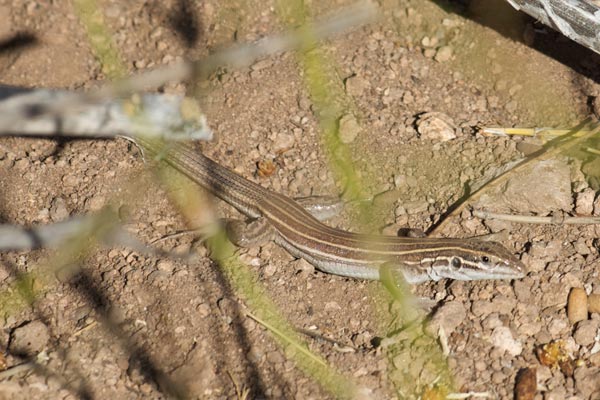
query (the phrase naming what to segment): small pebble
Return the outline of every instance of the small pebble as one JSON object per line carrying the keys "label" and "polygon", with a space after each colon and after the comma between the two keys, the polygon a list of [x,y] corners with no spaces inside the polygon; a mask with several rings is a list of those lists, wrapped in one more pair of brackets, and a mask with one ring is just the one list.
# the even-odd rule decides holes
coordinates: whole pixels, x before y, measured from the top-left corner
{"label": "small pebble", "polygon": [[589,255],[591,252],[589,248],[585,242],[585,238],[579,238],[573,245],[576,252],[581,255]]}
{"label": "small pebble", "polygon": [[573,288],[568,296],[567,313],[568,318],[571,324],[574,324],[580,321],[586,320],[588,317],[588,304],[587,295],[583,288]]}
{"label": "small pebble", "polygon": [[576,199],[576,214],[583,215],[587,216],[592,215],[594,207],[594,202],[596,195],[595,191],[591,188],[587,188],[582,192],[577,194]]}
{"label": "small pebble", "polygon": [[45,348],[49,340],[49,335],[47,326],[40,321],[33,321],[15,329],[11,334],[10,341],[9,350],[12,354],[30,356],[37,354]]}
{"label": "small pebble", "polygon": [[104,206],[106,202],[106,198],[104,196],[100,195],[95,195],[95,196],[88,198],[85,202],[85,206],[88,210],[93,211],[97,211],[101,210]]}
{"label": "small pebble", "polygon": [[69,212],[67,208],[66,201],[61,197],[55,197],[52,201],[49,211],[50,218],[53,222],[57,222],[65,219],[69,217]]}
{"label": "small pebble", "polygon": [[591,313],[600,313],[600,294],[591,294],[588,298],[588,311]]}
{"label": "small pebble", "polygon": [[515,340],[509,327],[501,326],[494,329],[491,336],[491,341],[494,346],[500,349],[504,350],[512,356],[516,356],[522,353],[523,347],[521,343],[517,340]]}
{"label": "small pebble", "polygon": [[515,389],[515,400],[533,400],[537,391],[537,376],[535,368],[526,368],[519,371],[517,375]]}
{"label": "small pebble", "polygon": [[538,144],[526,142],[520,142],[516,144],[516,149],[521,152],[525,156],[531,155],[533,153],[540,150],[542,146]]}
{"label": "small pebble", "polygon": [[258,61],[249,67],[253,71],[259,71],[269,67],[273,64],[273,61],[269,58]]}
{"label": "small pebble", "polygon": [[440,112],[427,112],[419,116],[416,122],[418,133],[422,139],[431,140],[439,142],[445,142],[456,138],[456,125],[450,117]]}
{"label": "small pebble", "polygon": [[174,271],[175,267],[175,265],[173,261],[168,259],[162,259],[157,263],[156,267],[159,271],[168,272],[170,273]]}
{"label": "small pebble", "polygon": [[595,338],[597,333],[600,326],[600,320],[585,320],[579,322],[573,335],[576,343],[581,346],[586,346],[591,345],[595,342]]}
{"label": "small pebble", "polygon": [[294,267],[295,269],[301,276],[306,277],[313,274],[315,271],[315,267],[303,259],[301,258],[294,262]]}
{"label": "small pebble", "polygon": [[273,146],[273,151],[278,153],[284,151],[291,149],[294,145],[295,139],[294,135],[285,133],[278,133],[274,141]]}
{"label": "small pebble", "polygon": [[436,54],[436,50],[434,49],[428,48],[424,50],[423,55],[427,58],[433,58]]}
{"label": "small pebble", "polygon": [[581,394],[581,399],[598,399],[600,394],[599,392],[598,377],[600,374],[600,367],[589,367],[585,365],[575,369],[573,379],[574,377],[576,391]]}
{"label": "small pebble", "polygon": [[28,159],[24,158],[16,161],[14,165],[15,167],[16,168],[20,170],[24,170],[28,168],[29,168],[30,162]]}
{"label": "small pebble", "polygon": [[554,337],[558,337],[568,329],[569,329],[569,326],[567,322],[564,318],[560,318],[562,319],[553,319],[548,325],[548,332]]}
{"label": "small pebble", "polygon": [[264,267],[263,272],[266,277],[272,277],[277,271],[277,267],[276,265],[272,263],[269,263]]}
{"label": "small pebble", "polygon": [[369,86],[369,82],[363,78],[356,76],[346,79],[345,85],[346,93],[351,96],[360,96]]}
{"label": "small pebble", "polygon": [[600,196],[598,196],[594,202],[593,207],[593,215],[596,216],[600,216]]}
{"label": "small pebble", "polygon": [[201,303],[203,304],[199,304],[197,307],[198,316],[201,318],[205,318],[210,314],[211,308],[210,310],[210,305],[206,303]]}
{"label": "small pebble", "polygon": [[403,104],[408,105],[412,104],[415,100],[415,98],[413,94],[409,91],[405,91],[402,97],[402,100]]}
{"label": "small pebble", "polygon": [[417,201],[412,201],[403,203],[404,208],[406,213],[410,215],[412,215],[420,213],[427,211],[428,207],[428,203],[424,200],[415,200]]}
{"label": "small pebble", "polygon": [[357,137],[361,130],[360,126],[357,121],[355,117],[351,114],[346,114],[339,120],[339,130],[338,134],[341,142],[347,144],[352,143]]}
{"label": "small pebble", "polygon": [[600,366],[600,352],[598,352],[591,355],[590,355],[589,360],[592,366]]}
{"label": "small pebble", "polygon": [[437,51],[435,55],[434,59],[439,62],[445,62],[450,60],[452,56],[453,52],[452,48],[449,46],[441,46]]}
{"label": "small pebble", "polygon": [[436,334],[440,327],[443,328],[446,335],[451,335],[464,320],[466,316],[466,310],[462,301],[451,301],[446,303],[437,309],[428,326],[428,331],[434,334]]}

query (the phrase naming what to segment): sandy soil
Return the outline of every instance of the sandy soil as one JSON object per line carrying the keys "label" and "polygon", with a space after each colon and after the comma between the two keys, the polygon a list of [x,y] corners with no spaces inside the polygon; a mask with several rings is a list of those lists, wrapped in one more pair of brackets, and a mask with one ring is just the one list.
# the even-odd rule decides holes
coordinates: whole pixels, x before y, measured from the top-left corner
{"label": "sandy soil", "polygon": [[[528,152],[536,140],[480,136],[480,126],[572,126],[594,113],[598,94],[598,57],[515,12],[500,1],[427,2],[419,0],[381,0],[382,19],[324,44],[324,51],[334,67],[332,85],[345,93],[350,115],[362,129],[347,141],[366,194],[377,198],[371,226],[392,233],[403,227],[429,229],[475,180]],[[122,247],[98,247],[81,262],[81,271],[75,278],[60,274],[30,305],[12,305],[3,300],[0,340],[5,371],[32,359],[36,366],[0,380],[0,397],[17,399],[106,398],[243,398],[246,389],[250,398],[327,398],[333,396],[299,369],[266,328],[247,317],[248,306],[194,235],[184,235],[158,243],[161,250],[197,253],[196,261],[184,262],[143,255]],[[512,398],[518,372],[526,368],[536,368],[538,399],[600,399],[599,314],[572,325],[566,315],[567,295],[573,287],[583,287],[589,293],[600,293],[597,229],[595,225],[571,226],[519,224],[475,219],[467,209],[444,229],[442,236],[467,237],[502,231],[500,240],[528,265],[528,277],[514,282],[439,282],[420,285],[414,292],[439,303],[435,312],[446,333],[425,347],[437,355],[440,341],[447,341],[449,355],[446,362],[455,382],[454,391],[487,393],[493,398]],[[318,121],[294,53],[283,53],[238,70],[224,69],[197,88],[184,84],[170,84],[164,92],[198,94],[216,140],[202,148],[207,155],[264,186],[293,197],[339,193],[343,185],[330,168]],[[0,139],[0,223],[28,225],[48,223],[101,209],[106,203],[128,218],[127,229],[147,243],[187,228],[165,189],[146,173],[139,151],[124,140],[80,141],[4,138]],[[393,309],[380,284],[327,275],[294,258],[273,243],[259,249],[241,250],[241,258],[293,327],[313,334],[301,336],[312,350],[375,399],[422,395],[433,377],[423,372],[427,363],[381,345],[394,337]],[[103,0],[98,2],[119,53],[131,74],[187,57],[196,58],[233,43],[250,42],[284,29],[271,3],[168,1],[160,2]],[[0,1],[0,84],[87,90],[106,78],[70,1]],[[580,152],[532,175],[523,174],[527,193],[495,201],[513,213],[546,215],[563,212],[582,215],[600,212],[593,155]],[[58,257],[54,250],[1,253],[0,280],[4,299],[15,293],[19,275],[47,267]],[[456,138],[444,142],[416,130],[420,114],[441,113],[456,126]],[[563,340],[565,354],[578,361],[571,370],[541,364],[535,351],[555,340]],[[114,200],[134,181],[146,188],[133,205]],[[329,224],[359,231],[350,211]],[[340,1],[312,4],[316,16],[345,5]],[[266,178],[256,173],[259,161],[274,161],[277,170]],[[10,46],[14,37],[36,39],[26,46]],[[230,207],[219,205],[222,215],[237,215]]]}

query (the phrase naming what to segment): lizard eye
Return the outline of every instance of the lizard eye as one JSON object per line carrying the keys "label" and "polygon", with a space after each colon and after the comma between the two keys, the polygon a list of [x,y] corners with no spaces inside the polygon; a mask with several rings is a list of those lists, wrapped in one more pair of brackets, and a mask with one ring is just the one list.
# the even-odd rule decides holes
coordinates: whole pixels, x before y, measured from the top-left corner
{"label": "lizard eye", "polygon": [[459,258],[455,257],[451,259],[451,264],[453,268],[460,268],[462,264],[461,260]]}
{"label": "lizard eye", "polygon": [[484,263],[488,263],[490,260],[491,259],[487,256],[483,256],[482,259],[482,260]]}

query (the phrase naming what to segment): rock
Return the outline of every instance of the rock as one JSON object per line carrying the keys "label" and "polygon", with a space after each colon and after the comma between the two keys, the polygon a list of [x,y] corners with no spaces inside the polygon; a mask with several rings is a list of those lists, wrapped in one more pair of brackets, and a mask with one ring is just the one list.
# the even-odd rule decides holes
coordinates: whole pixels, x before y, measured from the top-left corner
{"label": "rock", "polygon": [[596,399],[600,398],[600,367],[591,367],[583,366],[576,369],[574,373],[575,387],[581,393],[581,398],[590,399]]}
{"label": "rock", "polygon": [[406,210],[402,205],[398,205],[394,210],[394,216],[397,218],[408,214]]}
{"label": "rock", "polygon": [[17,160],[14,165],[16,169],[23,171],[29,168],[30,164],[30,162],[27,158],[23,158],[18,160]]}
{"label": "rock", "polygon": [[291,149],[295,143],[295,139],[294,135],[281,132],[276,135],[273,145],[273,152],[279,153]]}
{"label": "rock", "polygon": [[583,215],[587,216],[592,215],[594,208],[594,202],[596,195],[595,191],[591,188],[587,188],[583,192],[576,194],[576,206],[575,210],[577,214]]}
{"label": "rock", "polygon": [[600,327],[600,320],[585,320],[578,323],[575,331],[573,337],[576,343],[582,346],[587,346],[591,345],[595,342],[595,338],[597,334]]}
{"label": "rock", "polygon": [[9,351],[13,354],[17,355],[32,356],[37,354],[45,348],[49,340],[48,328],[40,321],[32,321],[15,329],[12,333],[10,338]]}
{"label": "rock", "polygon": [[434,57],[435,60],[439,62],[445,62],[450,60],[453,54],[453,49],[449,46],[441,46],[437,51]]}
{"label": "rock", "polygon": [[291,264],[295,266],[294,267],[294,268],[302,277],[306,277],[313,274],[315,271],[315,267],[303,258],[300,258]]}
{"label": "rock", "polygon": [[600,294],[591,294],[588,298],[588,302],[589,312],[592,313],[600,313]]}
{"label": "rock", "polygon": [[593,204],[593,215],[595,216],[599,216],[600,214],[600,196],[598,196],[595,200]]}
{"label": "rock", "polygon": [[466,316],[466,310],[462,302],[458,301],[451,301],[441,306],[435,313],[428,325],[428,329],[432,334],[436,334],[439,330],[439,328],[443,328],[446,335],[452,334],[461,323],[462,323]]}
{"label": "rock", "polygon": [[476,206],[490,211],[511,213],[515,212],[520,214],[533,213],[540,215],[547,215],[553,212],[562,211],[568,212],[572,210],[572,202],[570,178],[570,169],[566,162],[560,159],[552,159],[538,162],[531,168],[521,173],[515,173],[499,191],[482,195]]}
{"label": "rock", "polygon": [[534,143],[527,142],[523,141],[524,142],[518,142],[516,145],[516,149],[521,152],[524,156],[528,156],[535,152],[540,150],[542,147],[541,145]]}
{"label": "rock", "polygon": [[98,211],[102,209],[106,203],[107,202],[106,198],[102,195],[96,195],[86,199],[85,203],[85,207],[90,211]]}
{"label": "rock", "polygon": [[249,67],[253,71],[260,71],[271,66],[273,62],[271,58],[269,58],[258,61]]}
{"label": "rock", "polygon": [[535,335],[539,332],[540,332],[542,328],[542,323],[539,321],[534,321],[536,320],[528,322],[523,322],[521,325],[517,326],[517,330],[519,335],[523,335],[529,337],[531,337]]}
{"label": "rock", "polygon": [[357,76],[354,76],[349,78],[345,81],[345,85],[346,93],[351,96],[360,96],[365,90],[369,85],[368,81],[361,77]]}
{"label": "rock", "polygon": [[531,291],[533,282],[529,279],[524,279],[520,280],[516,280],[513,285],[515,294],[518,300],[523,303],[526,303],[530,301],[532,293]]}
{"label": "rock", "polygon": [[544,400],[563,400],[567,398],[567,392],[565,388],[561,387],[557,387],[553,389],[544,393]]}
{"label": "rock", "polygon": [[420,213],[427,211],[427,210],[429,206],[428,202],[425,200],[417,200],[415,201],[405,202],[402,204],[407,214],[412,215]]}
{"label": "rock", "polygon": [[175,264],[172,260],[168,259],[162,259],[157,262],[156,268],[160,271],[171,273],[175,270],[176,265]]}
{"label": "rock", "polygon": [[565,332],[566,332],[569,327],[568,322],[564,319],[552,319],[548,325],[548,331],[553,338],[559,337]]}
{"label": "rock", "polygon": [[570,292],[568,297],[567,306],[567,315],[570,323],[574,324],[580,321],[586,320],[588,317],[588,307],[587,294],[583,288],[573,288]]}
{"label": "rock", "polygon": [[591,249],[587,246],[585,238],[579,238],[573,245],[576,252],[581,255],[587,255],[591,254]]}
{"label": "rock", "polygon": [[516,299],[512,298],[502,295],[496,295],[492,300],[491,305],[494,310],[500,314],[511,314],[515,307],[516,303]]}
{"label": "rock", "polygon": [[209,316],[211,311],[210,305],[207,303],[202,303],[197,306],[197,312],[199,317],[201,318],[205,318]]}
{"label": "rock", "polygon": [[414,103],[415,99],[414,95],[409,91],[407,91],[403,94],[402,99],[403,104],[408,105]]}
{"label": "rock", "polygon": [[277,265],[276,265],[273,263],[267,263],[267,265],[263,268],[263,272],[265,277],[270,277],[274,276],[277,271]]}
{"label": "rock", "polygon": [[515,400],[533,400],[537,391],[537,368],[524,368],[519,371],[516,378],[515,390]]}
{"label": "rock", "polygon": [[[500,326],[504,326],[498,315],[498,313],[493,313],[489,315],[481,322],[481,325],[484,330],[487,330],[491,331],[496,328]],[[487,364],[486,367],[487,369]]]}
{"label": "rock", "polygon": [[600,366],[600,352],[598,352],[591,355],[590,355],[589,360],[592,366]]}
{"label": "rock", "polygon": [[436,54],[436,50],[434,49],[428,48],[424,50],[423,55],[427,58],[433,58],[435,55]]}
{"label": "rock", "polygon": [[150,284],[155,285],[159,287],[162,287],[168,284],[170,275],[169,273],[163,271],[156,270],[152,272],[148,275],[147,279]]}
{"label": "rock", "polygon": [[418,133],[422,139],[431,140],[441,142],[449,141],[456,138],[456,133],[457,127],[450,117],[440,112],[427,112],[419,116],[416,122]]}
{"label": "rock", "polygon": [[485,317],[493,312],[497,311],[496,310],[494,306],[490,301],[482,300],[477,300],[472,303],[471,310],[475,316],[480,317]]}
{"label": "rock", "polygon": [[357,121],[355,117],[351,114],[346,114],[339,120],[339,130],[338,134],[341,142],[347,144],[352,143],[357,137],[361,130],[360,126]]}
{"label": "rock", "polygon": [[501,326],[494,329],[490,338],[491,343],[496,347],[505,351],[514,356],[521,354],[522,350],[522,345],[519,341],[514,339],[511,330],[505,326]]}
{"label": "rock", "polygon": [[528,252],[533,258],[540,259],[546,261],[552,261],[558,258],[561,251],[563,247],[562,241],[558,240],[557,240],[547,242],[543,241],[533,241]]}
{"label": "rock", "polygon": [[438,39],[435,37],[431,38],[427,36],[426,36],[422,38],[421,43],[422,46],[428,48],[435,47],[438,43]]}
{"label": "rock", "polygon": [[69,217],[69,212],[66,205],[66,201],[61,197],[57,197],[52,200],[49,212],[50,219],[54,222],[62,221]]}

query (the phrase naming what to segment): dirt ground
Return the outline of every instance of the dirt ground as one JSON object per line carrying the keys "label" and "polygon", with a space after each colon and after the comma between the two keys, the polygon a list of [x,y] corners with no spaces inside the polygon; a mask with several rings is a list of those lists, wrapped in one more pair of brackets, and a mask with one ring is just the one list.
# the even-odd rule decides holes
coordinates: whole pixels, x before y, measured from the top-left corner
{"label": "dirt ground", "polygon": [[[599,57],[512,10],[502,1],[464,1],[380,0],[381,19],[325,43],[323,48],[334,69],[334,83],[350,100],[351,125],[361,127],[345,136],[365,193],[376,201],[372,226],[390,234],[404,227],[428,230],[465,192],[465,187],[502,166],[529,153],[539,141],[517,137],[483,137],[480,126],[570,127],[593,115],[600,106]],[[156,243],[160,250],[197,253],[193,263],[143,255],[123,247],[99,247],[83,260],[81,273],[74,277],[60,275],[28,306],[3,308],[0,338],[5,373],[23,362],[36,361],[18,373],[0,375],[0,399],[137,398],[257,398],[329,398],[333,395],[300,370],[267,329],[247,316],[248,306],[194,235],[182,235]],[[439,304],[433,311],[445,330],[431,351],[439,353],[440,342],[447,342],[447,363],[457,392],[486,394],[491,398],[512,398],[519,370],[536,369],[537,399],[600,399],[600,315],[592,313],[583,321],[571,325],[566,314],[567,296],[573,287],[600,294],[598,225],[536,225],[477,219],[466,209],[439,234],[462,238],[498,232],[500,241],[526,263],[528,274],[521,281],[443,281],[419,285],[414,292]],[[204,153],[247,178],[292,197],[340,193],[343,185],[331,169],[320,135],[319,121],[294,52],[263,59],[244,69],[223,69],[202,85],[200,101],[216,140],[202,147]],[[147,243],[188,228],[162,187],[146,172],[139,151],[125,140],[52,140],[9,137],[0,139],[0,223],[25,225],[45,224],[101,209],[106,203],[128,218],[126,229]],[[383,339],[395,337],[384,310],[390,300],[377,294],[382,284],[323,274],[272,243],[259,249],[240,250],[241,258],[292,326],[302,332],[308,347],[373,398],[412,397],[410,384],[425,386],[419,363],[385,351]],[[98,0],[115,45],[131,74],[185,58],[201,57],[233,43],[251,42],[284,29],[271,2],[167,0],[162,2]],[[0,0],[0,85],[86,90],[106,78],[71,1]],[[593,153],[578,151],[503,187],[500,196],[480,202],[487,210],[529,215],[588,215],[600,213],[600,203],[594,201],[600,175]],[[4,299],[15,293],[19,275],[46,267],[57,258],[56,250],[0,253],[0,281]],[[455,126],[456,137],[446,141],[418,126],[424,112]],[[572,363],[563,369],[543,362],[540,347],[558,340]],[[134,204],[114,203],[133,180],[144,187]],[[344,1],[308,2],[314,15],[323,15],[346,5]],[[361,230],[348,212],[328,223],[346,229]],[[179,82],[165,87],[164,92],[194,95],[198,90]],[[277,170],[268,177],[258,176],[257,162],[274,161]],[[417,374],[413,383],[397,380],[407,369]],[[219,203],[220,214],[234,216],[236,211]],[[28,45],[11,46],[15,37]]]}

